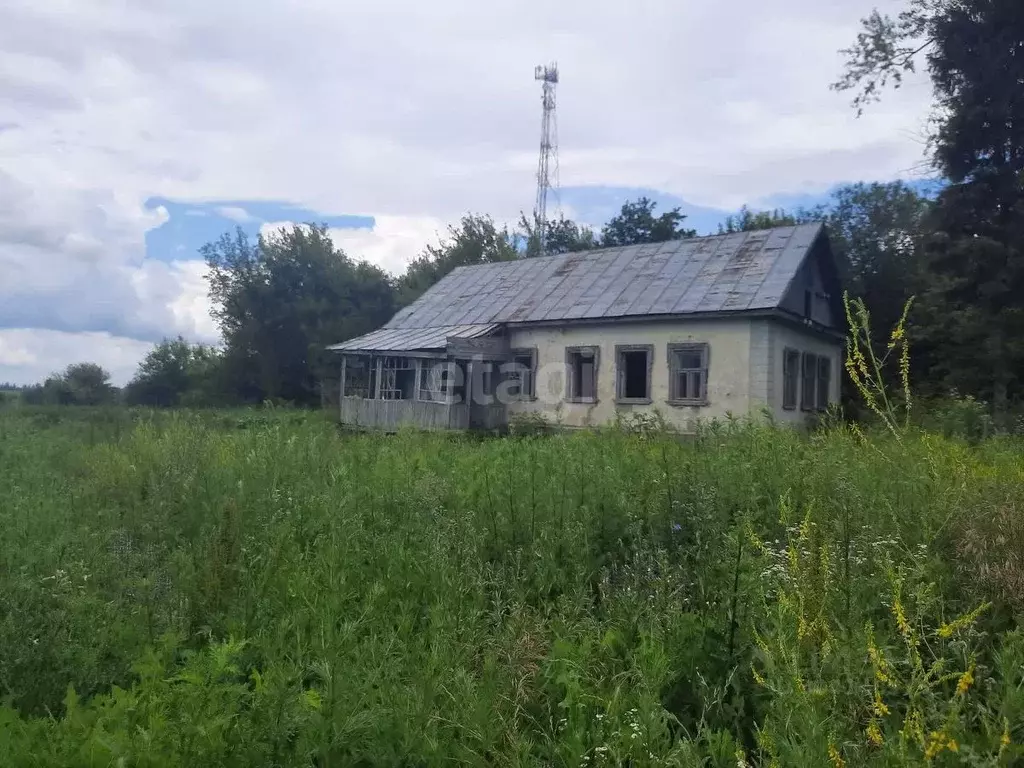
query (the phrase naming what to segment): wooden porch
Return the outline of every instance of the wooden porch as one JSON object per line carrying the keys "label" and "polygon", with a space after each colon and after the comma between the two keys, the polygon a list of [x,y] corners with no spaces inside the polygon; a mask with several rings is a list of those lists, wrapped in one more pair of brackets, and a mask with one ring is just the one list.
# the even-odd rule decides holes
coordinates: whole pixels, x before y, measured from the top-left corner
{"label": "wooden porch", "polygon": [[466,429],[499,430],[507,427],[507,411],[503,404],[479,405],[460,403],[443,403],[416,401],[367,399],[362,397],[346,396],[341,399],[340,422],[345,425],[357,428],[393,431],[409,426],[425,430]]}
{"label": "wooden porch", "polygon": [[393,431],[405,426],[413,426],[419,428],[432,430],[443,429],[469,429],[469,407],[465,404],[451,404],[410,400],[389,400],[371,399],[355,396],[344,396],[341,400],[340,420],[342,424],[359,428],[377,429]]}
{"label": "wooden porch", "polygon": [[500,430],[508,426],[507,408],[494,395],[502,374],[499,367],[509,356],[507,342],[500,338],[452,339],[444,350],[430,350],[367,352],[343,352],[341,364],[340,400],[340,423],[354,428],[396,431],[404,426],[430,430]]}

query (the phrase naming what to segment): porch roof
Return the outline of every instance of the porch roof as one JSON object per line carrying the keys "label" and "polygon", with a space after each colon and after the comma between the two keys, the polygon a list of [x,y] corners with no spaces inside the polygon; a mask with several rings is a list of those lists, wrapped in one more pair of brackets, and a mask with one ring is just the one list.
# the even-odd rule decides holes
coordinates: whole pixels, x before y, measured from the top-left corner
{"label": "porch roof", "polygon": [[393,328],[385,327],[365,335],[338,344],[327,346],[327,350],[353,353],[435,351],[446,351],[449,339],[468,339],[486,336],[499,328],[499,324],[489,323],[487,324],[448,325],[418,328]]}

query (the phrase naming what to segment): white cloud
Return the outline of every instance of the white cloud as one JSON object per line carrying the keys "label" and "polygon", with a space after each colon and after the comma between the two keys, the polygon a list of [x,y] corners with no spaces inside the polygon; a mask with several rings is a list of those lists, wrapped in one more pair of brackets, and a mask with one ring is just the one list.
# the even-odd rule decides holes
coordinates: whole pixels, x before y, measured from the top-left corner
{"label": "white cloud", "polygon": [[429,217],[411,217],[382,215],[375,218],[375,223],[372,229],[335,228],[330,230],[333,241],[352,258],[365,260],[395,275],[403,273],[409,263],[421,254],[427,245],[434,245],[447,233],[447,224],[440,219]]}
{"label": "white cloud", "polygon": [[40,382],[50,375],[75,362],[96,362],[111,373],[111,381],[121,387],[131,379],[141,358],[153,347],[151,343],[104,333],[87,332],[73,333],[47,330],[17,329],[0,329],[0,381],[9,381],[16,384],[30,384]]}
{"label": "white cloud", "polygon": [[255,217],[250,214],[243,208],[236,206],[221,206],[216,209],[221,216],[238,223],[246,223],[251,221],[255,221]]}
{"label": "white cloud", "polygon": [[[167,216],[143,205],[152,196],[185,201],[284,200],[327,215],[368,212],[378,219],[374,230],[334,231],[341,246],[394,272],[466,211],[488,213],[503,222],[532,207],[541,104],[532,66],[556,58],[563,73],[557,99],[563,185],[642,186],[681,196],[693,204],[730,208],[778,194],[822,191],[838,181],[903,176],[922,162],[921,132],[930,94],[925,78],[915,77],[858,121],[844,96],[827,90],[842,65],[837,50],[854,39],[864,0],[709,3],[526,0],[350,3],[327,2],[158,0],[136,5],[110,0],[5,0],[0,40],[0,325],[71,331],[87,329],[147,340],[180,332],[205,337],[211,333],[201,281],[192,267],[144,262],[144,234]],[[223,216],[250,216],[242,207]]]}
{"label": "white cloud", "polygon": [[[346,253],[351,259],[369,262],[396,276],[404,272],[409,263],[421,254],[427,245],[435,245],[447,234],[447,224],[441,220],[429,217],[405,217],[384,215],[376,217],[372,228],[331,228],[327,231],[335,245]],[[295,226],[295,222],[288,221],[264,222],[260,228],[261,234],[265,235]]]}

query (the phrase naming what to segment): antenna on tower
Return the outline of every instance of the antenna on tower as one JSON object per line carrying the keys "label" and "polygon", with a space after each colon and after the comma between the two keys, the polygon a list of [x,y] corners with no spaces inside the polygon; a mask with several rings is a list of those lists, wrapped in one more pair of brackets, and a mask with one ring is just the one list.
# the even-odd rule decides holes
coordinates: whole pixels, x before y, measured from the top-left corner
{"label": "antenna on tower", "polygon": [[555,87],[559,80],[557,63],[535,67],[535,80],[542,82],[542,102],[543,106],[542,131],[537,176],[537,192],[534,212],[541,256],[546,253],[548,228],[547,211],[547,199],[549,190],[558,186],[557,127],[557,122],[555,118]]}

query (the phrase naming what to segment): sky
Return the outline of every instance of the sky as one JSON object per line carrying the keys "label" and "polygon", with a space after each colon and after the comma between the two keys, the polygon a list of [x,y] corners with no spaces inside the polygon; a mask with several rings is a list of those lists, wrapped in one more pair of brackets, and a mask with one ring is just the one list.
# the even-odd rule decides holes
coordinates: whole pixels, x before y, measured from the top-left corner
{"label": "sky", "polygon": [[556,60],[562,77],[558,87],[559,193],[555,202],[568,217],[599,226],[627,200],[646,193],[663,208],[679,206],[699,232],[712,232],[723,217],[743,205],[759,208],[815,203],[841,183],[926,177],[924,138],[931,91],[919,76],[857,118],[847,95],[829,91],[862,18],[877,3],[882,11],[900,9],[898,0],[735,0],[727,5],[689,0],[436,1],[383,0],[362,4],[329,0],[4,0],[0,9],[0,382],[33,383],[73,362],[98,361],[123,385],[155,341],[175,336],[216,343],[199,247],[239,225],[253,234],[292,222],[325,222],[344,251],[396,273],[468,211],[511,223],[533,206],[541,111],[534,66]]}

